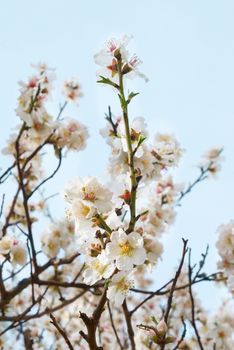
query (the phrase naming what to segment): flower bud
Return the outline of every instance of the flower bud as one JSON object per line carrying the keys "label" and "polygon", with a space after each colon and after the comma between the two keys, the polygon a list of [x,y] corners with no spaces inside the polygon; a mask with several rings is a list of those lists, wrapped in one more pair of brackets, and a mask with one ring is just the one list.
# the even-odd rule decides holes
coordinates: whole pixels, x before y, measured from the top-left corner
{"label": "flower bud", "polygon": [[166,333],[168,329],[167,325],[164,320],[161,320],[158,324],[156,328],[157,332],[159,336],[165,336]]}

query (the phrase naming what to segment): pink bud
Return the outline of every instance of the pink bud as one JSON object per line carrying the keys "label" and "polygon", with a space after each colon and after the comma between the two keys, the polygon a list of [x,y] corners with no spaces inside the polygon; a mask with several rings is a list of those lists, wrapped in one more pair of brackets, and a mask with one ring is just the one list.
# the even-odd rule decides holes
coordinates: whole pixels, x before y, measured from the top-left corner
{"label": "pink bud", "polygon": [[156,328],[157,332],[160,336],[164,336],[166,333],[168,329],[167,325],[164,320],[161,320],[158,324]]}

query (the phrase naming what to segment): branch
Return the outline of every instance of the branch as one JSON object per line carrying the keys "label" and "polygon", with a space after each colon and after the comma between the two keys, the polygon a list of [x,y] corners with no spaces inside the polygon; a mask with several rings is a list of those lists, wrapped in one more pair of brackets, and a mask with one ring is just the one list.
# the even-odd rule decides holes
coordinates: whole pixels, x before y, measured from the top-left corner
{"label": "branch", "polygon": [[199,332],[196,325],[195,312],[195,303],[192,291],[192,275],[191,258],[191,248],[189,251],[189,262],[188,267],[189,285],[189,292],[191,303],[191,318],[192,316],[191,323],[197,338],[198,344],[201,350],[204,350]]}
{"label": "branch", "polygon": [[28,199],[44,184],[49,180],[54,177],[54,176],[58,171],[61,165],[62,161],[62,152],[60,148],[59,151],[58,155],[59,159],[58,164],[56,168],[51,175],[50,175],[46,178],[33,189],[28,195]]}
{"label": "branch", "polygon": [[86,334],[82,331],[80,331],[80,335],[85,339],[89,346],[90,350],[103,350],[103,346],[98,346],[96,340],[96,332],[99,322],[101,316],[107,299],[106,296],[107,291],[107,287],[105,287],[103,291],[103,293],[96,308],[91,317],[89,317],[84,313],[80,312],[80,316],[84,323],[85,323],[87,330],[87,334]]}
{"label": "branch", "polygon": [[117,330],[115,326],[112,314],[112,311],[111,310],[109,300],[107,304],[108,306],[109,314],[112,327],[113,330],[115,334],[116,338],[117,341],[119,345],[121,350],[125,350],[124,349],[121,343]]}
{"label": "branch", "polygon": [[127,305],[126,300],[124,300],[123,307],[124,314],[127,326],[128,333],[131,345],[131,349],[134,350],[136,349],[134,337],[134,333],[131,321],[131,314],[128,309]]}
{"label": "branch", "polygon": [[175,350],[179,349],[180,344],[182,343],[186,335],[187,331],[186,324],[182,316],[183,330],[183,331],[181,336],[175,347],[172,349]]}
{"label": "branch", "polygon": [[66,333],[63,328],[59,325],[56,319],[51,312],[50,316],[51,320],[50,323],[53,324],[58,331],[64,339],[67,345],[70,350],[74,350],[74,348],[71,343]]}
{"label": "branch", "polygon": [[[183,238],[183,248],[181,260],[177,271],[176,272],[172,285],[168,299],[166,311],[164,315],[164,319],[166,324],[168,323],[168,320],[170,312],[172,306],[173,296],[176,286],[177,282],[181,272],[184,262],[185,256],[187,252],[187,246],[188,240],[184,240]],[[161,345],[161,350],[164,350],[165,346],[165,343]]]}

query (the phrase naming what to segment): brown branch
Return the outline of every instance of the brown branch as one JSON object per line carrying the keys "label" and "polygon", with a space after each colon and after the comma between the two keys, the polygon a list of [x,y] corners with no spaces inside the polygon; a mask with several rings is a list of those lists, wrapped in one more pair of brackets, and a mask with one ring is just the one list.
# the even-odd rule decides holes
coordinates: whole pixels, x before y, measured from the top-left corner
{"label": "brown branch", "polygon": [[27,198],[29,199],[39,188],[49,180],[54,177],[54,176],[58,171],[61,165],[62,161],[62,151],[60,148],[59,153],[59,159],[57,167],[55,169],[52,174],[47,177],[43,180],[28,194]]}
{"label": "brown branch", "polygon": [[126,299],[123,304],[123,309],[126,322],[127,326],[127,329],[130,341],[131,347],[132,350],[134,350],[136,349],[134,337],[134,333],[131,320],[131,314],[128,309],[126,301]]}
{"label": "brown branch", "polygon": [[[179,266],[177,270],[173,281],[172,284],[168,299],[167,306],[164,316],[164,320],[167,325],[169,317],[169,316],[172,305],[174,290],[175,292],[177,282],[181,272],[184,262],[185,256],[187,252],[187,246],[188,240],[184,240],[183,238],[183,247],[182,254]],[[164,350],[165,346],[165,344],[164,342],[161,346],[161,350]]]}
{"label": "brown branch", "polygon": [[5,296],[4,299],[1,299],[0,304],[0,308],[2,308],[9,303],[11,299],[12,299],[30,285],[30,284],[33,278],[34,283],[38,283],[38,277],[41,273],[45,271],[50,267],[56,265],[56,266],[65,265],[72,263],[80,254],[76,253],[71,256],[70,257],[57,260],[56,258],[53,258],[47,261],[44,265],[40,266],[38,266],[37,271],[31,276],[27,278],[22,279],[17,285],[16,287],[12,289],[5,292]]}
{"label": "brown branch", "polygon": [[121,350],[124,350],[123,345],[122,347],[121,341],[118,334],[117,330],[115,326],[112,313],[109,301],[108,300],[107,306],[108,304],[108,309],[111,323],[112,327],[113,330],[116,337],[117,342],[119,345]]}
{"label": "brown branch", "polygon": [[17,190],[12,202],[8,213],[6,217],[5,223],[2,229],[2,236],[5,236],[7,231],[7,229],[10,225],[10,221],[11,217],[13,214],[14,210],[18,197],[18,196],[20,192],[20,186],[18,186]]}
{"label": "brown branch", "polygon": [[16,162],[15,162],[9,167],[8,168],[0,177],[0,184],[1,184],[7,179],[2,179],[6,176],[7,176],[16,165]]}
{"label": "brown branch", "polygon": [[18,172],[19,182],[19,186],[23,196],[23,203],[26,219],[28,231],[28,237],[32,254],[33,263],[35,271],[37,270],[37,264],[36,249],[35,249],[33,236],[32,229],[32,223],[30,215],[30,211],[28,205],[28,199],[25,186],[24,183],[24,173],[21,168],[20,163],[20,144],[19,146],[20,139],[26,127],[26,126],[25,122],[22,126],[22,127],[15,143],[16,155],[16,163]]}
{"label": "brown branch", "polygon": [[179,348],[179,347],[183,341],[186,335],[187,331],[186,324],[183,318],[182,319],[183,327],[183,331],[179,340],[176,345],[173,349],[174,350],[180,349]]}
{"label": "brown branch", "polygon": [[51,320],[50,323],[54,325],[55,327],[64,339],[64,341],[65,341],[67,345],[70,350],[74,350],[74,348],[71,343],[65,331],[58,323],[56,319],[51,312],[50,316]]}
{"label": "brown branch", "polygon": [[33,340],[32,338],[30,329],[26,329],[23,333],[24,342],[25,348],[27,350],[33,350]]}
{"label": "brown branch", "polygon": [[191,248],[189,251],[189,259],[188,268],[189,286],[189,292],[191,303],[191,315],[192,319],[191,320],[191,324],[194,330],[198,343],[199,346],[201,350],[204,350],[199,332],[197,328],[195,316],[195,303],[192,290],[192,276],[191,257]]}
{"label": "brown branch", "polygon": [[173,295],[176,287],[176,285],[182,269],[186,253],[187,253],[187,246],[188,240],[184,240],[183,238],[183,248],[181,260],[177,271],[176,272],[172,285],[169,296],[166,311],[164,317],[165,323],[167,323],[169,316],[170,311],[172,306]]}
{"label": "brown branch", "polygon": [[43,311],[28,315],[27,314],[32,308],[35,305],[32,305],[23,312],[25,313],[15,316],[10,316],[0,317],[0,321],[8,321],[12,322],[12,324],[0,333],[0,336],[7,332],[7,331],[11,329],[16,328],[20,325],[29,321],[30,320],[40,318],[44,316],[59,310],[70,304],[71,304],[85,294],[89,290],[85,290],[71,298],[66,300],[55,306],[50,308],[46,307]]}
{"label": "brown branch", "polygon": [[107,291],[107,287],[105,287],[103,291],[102,295],[96,308],[91,317],[89,317],[84,313],[80,313],[81,318],[85,324],[87,329],[87,334],[82,331],[80,331],[80,335],[85,339],[89,346],[90,350],[103,350],[103,347],[97,345],[96,336],[96,332],[99,322],[101,316],[107,299],[106,295]]}
{"label": "brown branch", "polygon": [[[209,164],[208,164],[206,168],[202,167],[200,167],[200,175],[190,184],[188,186],[185,191],[183,191],[181,192],[179,197],[177,200],[176,205],[180,205],[180,201],[188,194],[189,194],[196,185],[201,182],[208,178],[208,174],[211,170],[213,165],[214,165],[214,161],[211,160]],[[222,148],[219,153],[219,155],[223,152]]]}
{"label": "brown branch", "polygon": [[[152,298],[157,295],[162,295],[161,291],[167,286],[173,282],[173,279],[172,279],[164,285],[159,289],[154,292],[147,293],[149,292],[146,291],[141,291],[134,289],[132,289],[133,291],[140,292],[144,294],[151,294],[141,302],[133,309],[130,312],[131,316],[134,313],[142,306],[148,301]],[[162,294],[166,294],[165,292]],[[168,291],[170,291],[169,289]]]}

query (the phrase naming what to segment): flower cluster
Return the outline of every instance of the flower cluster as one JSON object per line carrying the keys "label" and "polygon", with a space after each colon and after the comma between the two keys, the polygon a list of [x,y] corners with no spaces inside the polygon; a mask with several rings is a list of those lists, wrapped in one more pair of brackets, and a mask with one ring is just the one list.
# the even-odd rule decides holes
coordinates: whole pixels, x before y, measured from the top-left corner
{"label": "flower cluster", "polygon": [[218,266],[224,274],[227,280],[227,284],[229,289],[232,294],[234,294],[234,221],[231,221],[227,224],[221,225],[218,230],[219,237],[217,242],[216,245],[221,261],[218,262]]}
{"label": "flower cluster", "polygon": [[47,231],[43,234],[41,238],[42,250],[46,256],[50,257],[54,257],[58,255],[60,251],[62,248],[66,255],[70,255],[73,250],[74,252],[74,226],[72,222],[68,222],[67,220],[63,220],[63,221],[56,222],[56,224],[51,224]]}
{"label": "flower cluster", "polygon": [[[104,48],[94,56],[95,63],[103,68],[96,74],[101,77],[109,78],[113,80],[118,79],[119,68],[121,69],[123,76],[131,79],[135,77],[135,76],[139,76],[145,79],[145,81],[148,81],[147,77],[138,70],[138,66],[142,63],[140,59],[134,54],[130,57],[127,47],[132,37],[126,35],[120,40],[113,38],[109,39],[106,43]],[[122,63],[121,68],[119,65],[119,61],[121,59]]]}

